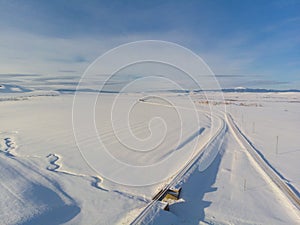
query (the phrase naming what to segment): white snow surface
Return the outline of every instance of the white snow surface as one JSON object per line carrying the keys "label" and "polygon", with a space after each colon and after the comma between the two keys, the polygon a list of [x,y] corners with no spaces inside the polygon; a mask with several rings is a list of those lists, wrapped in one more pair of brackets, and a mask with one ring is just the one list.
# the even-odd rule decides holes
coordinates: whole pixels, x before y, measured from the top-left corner
{"label": "white snow surface", "polygon": [[[165,180],[147,186],[133,187],[116,183],[109,178],[116,175],[120,181],[125,174],[108,164],[98,151],[92,164],[103,164],[108,169],[103,174],[87,163],[79,150],[74,137],[72,123],[72,111],[73,95],[50,91],[38,92],[7,85],[0,85],[0,221],[4,224],[129,224],[150,201],[153,196],[169,180]],[[213,120],[210,114],[210,107],[217,109],[226,102],[227,112],[231,113],[235,121],[248,138],[278,173],[299,192],[300,188],[300,172],[298,164],[300,157],[300,141],[298,137],[300,132],[300,95],[296,93],[225,93],[223,98],[211,105],[205,104],[205,96],[199,93],[190,95],[199,111],[199,122],[195,123],[189,109],[185,109],[185,95],[173,93],[157,93],[183,106],[182,112],[184,124],[179,123],[177,114],[160,102],[152,100],[151,104],[137,101],[146,94],[122,94],[119,104],[120,116],[118,128],[127,125],[122,123],[122,108],[135,99],[137,102],[130,120],[134,134],[145,141],[149,136],[154,141],[138,147],[139,148],[160,142],[160,133],[164,133],[164,125],[158,120],[149,124],[154,115],[164,118],[167,130],[158,151],[145,154],[129,154],[125,145],[120,144],[114,134],[113,128],[107,119],[110,113],[109,108],[110,100],[116,94],[107,94],[101,103],[96,105],[95,123],[100,135],[115,157],[126,163],[137,165],[149,165],[175,154],[182,155],[183,161],[179,157],[166,167],[161,176],[169,177],[181,168],[189,158],[195,143],[195,136],[199,137],[200,143],[205,143],[215,131]],[[182,191],[181,200],[170,205],[170,211],[157,210],[153,209],[153,213],[145,224],[300,224],[299,212],[295,211],[286,198],[263,177],[247,153],[237,142],[231,132],[227,130],[222,141],[221,150],[206,171],[195,169],[181,182]],[[124,178],[124,182],[154,176],[159,172],[154,169],[142,174],[130,174]],[[93,139],[94,133],[86,133],[85,146],[86,150],[99,149],[99,143]],[[130,144],[131,133],[126,129],[118,131],[125,143]],[[80,101],[88,103],[91,92],[80,96]],[[183,127],[183,132],[179,139],[178,130]],[[275,147],[278,135],[278,148]]]}

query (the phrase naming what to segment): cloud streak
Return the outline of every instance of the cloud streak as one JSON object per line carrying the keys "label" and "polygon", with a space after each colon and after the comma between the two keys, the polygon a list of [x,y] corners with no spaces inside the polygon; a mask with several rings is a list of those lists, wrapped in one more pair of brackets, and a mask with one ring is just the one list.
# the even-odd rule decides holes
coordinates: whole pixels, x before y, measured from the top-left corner
{"label": "cloud streak", "polygon": [[230,74],[234,80],[245,78],[249,75],[261,74],[269,80],[275,80],[279,82],[296,83],[300,74],[299,62],[300,34],[300,22],[299,17],[300,3],[284,4],[280,1],[272,2],[246,2],[234,1],[230,2],[216,1],[129,1],[71,1],[61,0],[45,1],[29,0],[25,3],[21,1],[0,1],[0,59],[2,63],[0,73],[32,73],[43,74],[47,76],[71,72],[79,76],[92,61],[109,49],[128,42],[146,39],[157,39],[175,42],[189,48],[201,56],[216,74]]}

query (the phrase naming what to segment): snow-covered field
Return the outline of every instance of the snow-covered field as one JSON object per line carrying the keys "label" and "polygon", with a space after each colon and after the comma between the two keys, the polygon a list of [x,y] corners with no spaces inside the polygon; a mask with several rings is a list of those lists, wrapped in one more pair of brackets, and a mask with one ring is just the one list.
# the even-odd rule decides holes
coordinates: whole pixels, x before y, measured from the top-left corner
{"label": "snow-covered field", "polygon": [[[89,119],[76,121],[78,115],[86,116],[84,106],[90,106],[90,100],[97,94],[89,92],[80,94],[76,101],[80,103],[74,116],[74,93],[63,94],[55,88],[44,89],[37,82],[26,86],[0,84],[0,224],[130,224],[151,201],[152,197],[174,177],[201,148],[204,153],[192,169],[182,177],[179,184],[182,188],[181,198],[170,205],[170,211],[150,209],[143,224],[299,224],[299,212],[270,180],[264,176],[246,151],[238,142],[228,126],[210,150],[205,145],[221,126],[219,119],[225,121],[225,116],[220,112],[224,106],[241,130],[271,166],[299,195],[300,187],[300,172],[298,164],[300,157],[300,141],[298,137],[300,132],[300,93],[224,93],[224,98],[207,104],[205,96],[200,93],[189,94],[167,93],[151,93],[151,98],[145,98],[146,93],[106,94],[93,106],[94,112],[93,129],[85,128]],[[115,164],[108,160],[106,150],[121,163]],[[115,113],[111,111],[113,100],[118,97]],[[195,103],[196,109],[192,109],[188,99]],[[213,151],[220,145],[220,151]],[[129,106],[130,115],[126,115]],[[208,95],[216,95],[213,91]]]}
{"label": "snow-covered field", "polygon": [[[229,106],[229,110],[232,114],[241,128],[253,143],[257,149],[261,151],[266,158],[276,170],[298,190],[300,190],[300,170],[296,170],[300,157],[300,142],[299,138],[300,130],[300,93],[264,93],[259,94],[240,94],[238,97],[240,100],[249,104],[254,103],[261,106],[255,107],[240,107],[233,105]],[[278,148],[277,145],[277,136],[278,138]]]}

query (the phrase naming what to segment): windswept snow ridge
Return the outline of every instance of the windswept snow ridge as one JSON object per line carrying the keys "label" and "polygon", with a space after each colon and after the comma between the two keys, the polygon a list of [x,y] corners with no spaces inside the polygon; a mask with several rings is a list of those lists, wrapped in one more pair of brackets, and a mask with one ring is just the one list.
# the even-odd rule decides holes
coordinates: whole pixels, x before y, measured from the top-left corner
{"label": "windswept snow ridge", "polygon": [[28,161],[23,159],[21,161],[16,157],[8,157],[0,153],[0,177],[1,181],[0,186],[0,208],[6,210],[1,210],[0,216],[0,220],[2,224],[10,225],[17,224],[27,225],[32,224],[59,224],[66,223],[78,214],[81,210],[79,204],[72,197],[67,194],[57,182],[37,171],[40,171],[35,165]]}

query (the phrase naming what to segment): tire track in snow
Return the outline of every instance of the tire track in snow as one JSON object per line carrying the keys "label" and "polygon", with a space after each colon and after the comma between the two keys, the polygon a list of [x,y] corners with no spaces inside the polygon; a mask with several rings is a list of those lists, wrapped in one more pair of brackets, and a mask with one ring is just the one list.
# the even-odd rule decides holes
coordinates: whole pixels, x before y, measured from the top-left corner
{"label": "tire track in snow", "polygon": [[0,184],[3,188],[7,190],[8,192],[9,193],[13,196],[25,206],[26,206],[26,202],[23,200],[21,196],[19,196],[19,194],[13,191],[12,192],[12,188],[8,186],[3,182],[0,183]]}
{"label": "tire track in snow", "polygon": [[131,199],[137,200],[141,202],[148,203],[150,202],[150,200],[144,197],[139,196],[124,192],[118,191],[119,190],[114,190],[113,192],[118,194],[126,198]]}

